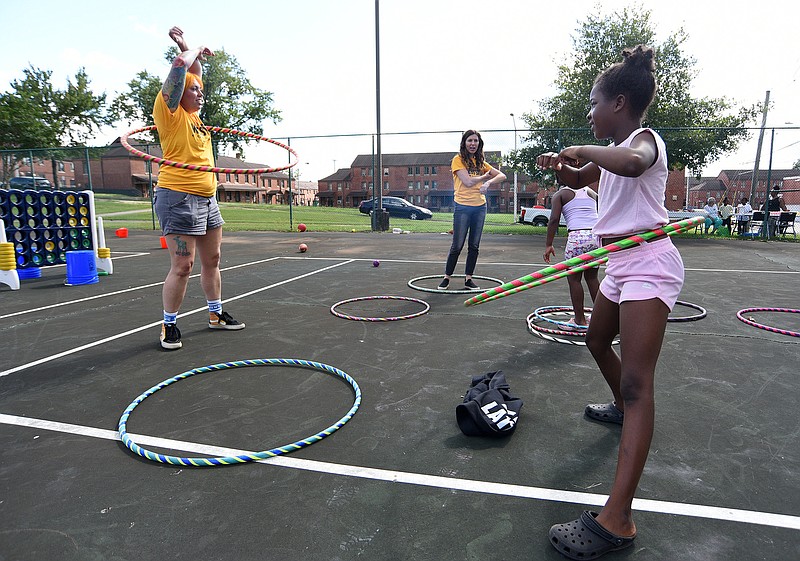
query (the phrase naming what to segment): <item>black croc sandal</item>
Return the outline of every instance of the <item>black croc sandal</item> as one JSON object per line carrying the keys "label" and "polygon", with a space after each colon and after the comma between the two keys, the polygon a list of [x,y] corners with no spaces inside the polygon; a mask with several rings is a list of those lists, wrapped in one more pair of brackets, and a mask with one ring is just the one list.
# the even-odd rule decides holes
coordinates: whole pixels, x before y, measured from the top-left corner
{"label": "black croc sandal", "polygon": [[624,412],[617,408],[614,402],[606,404],[590,404],[586,406],[585,411],[586,416],[590,418],[598,421],[618,424],[622,425],[624,420]]}
{"label": "black croc sandal", "polygon": [[552,526],[549,532],[550,542],[562,555],[574,560],[596,559],[606,553],[623,549],[632,545],[635,537],[621,537],[609,532],[596,521],[597,512],[584,511],[580,518],[571,522]]}

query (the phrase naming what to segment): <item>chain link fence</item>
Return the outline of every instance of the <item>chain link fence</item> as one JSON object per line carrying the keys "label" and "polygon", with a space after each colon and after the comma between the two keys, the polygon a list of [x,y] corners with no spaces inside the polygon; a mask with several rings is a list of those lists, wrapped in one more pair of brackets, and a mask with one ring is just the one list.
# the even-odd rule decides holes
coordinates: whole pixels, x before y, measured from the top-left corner
{"label": "chain link fence", "polygon": [[[449,162],[458,151],[462,130],[426,132],[416,131],[383,133],[379,138],[373,134],[317,135],[280,138],[299,154],[298,164],[287,173],[276,174],[268,181],[243,175],[217,178],[229,192],[240,192],[242,196],[227,196],[222,201],[263,204],[289,209],[286,219],[288,229],[304,217],[298,196],[299,187],[317,184],[319,192],[304,201],[311,206],[356,216],[359,203],[376,195],[397,197],[435,212],[427,227],[416,223],[415,230],[444,231],[452,220],[452,179]],[[124,195],[148,200],[157,176],[157,166],[129,154],[120,144],[102,147],[48,148],[0,151],[2,188],[24,188],[74,190],[91,189],[97,194]],[[795,210],[800,209],[800,192],[791,192],[799,186],[800,170],[792,168],[800,159],[800,127],[790,126],[748,130],[748,139],[741,142],[736,158],[709,164],[699,180],[692,169],[668,195],[667,206],[672,210],[702,206],[710,195],[720,200],[726,196],[735,204],[743,195],[753,199],[758,206],[772,183],[784,186],[786,205]],[[514,166],[515,154],[524,154],[532,131],[510,128],[481,131],[487,160],[508,176],[488,193],[487,232],[524,233],[534,231],[530,225],[517,224],[521,207],[548,206],[557,187],[552,176],[525,172],[523,165]],[[701,128],[659,130],[667,143],[668,153],[685,153],[699,141],[725,137],[722,130]],[[246,165],[285,166],[289,154],[266,143],[252,143],[245,148]],[[575,134],[575,129],[546,131],[555,144],[551,149],[558,150],[563,139]],[[137,148],[161,156],[158,145],[142,143]],[[272,193],[268,198],[257,198],[251,193],[261,191]],[[392,217],[392,221],[406,227],[406,220]],[[754,175],[757,154],[760,162]],[[751,197],[755,180],[755,197]],[[372,181],[379,174],[381,181]],[[347,226],[347,220],[337,220]]]}

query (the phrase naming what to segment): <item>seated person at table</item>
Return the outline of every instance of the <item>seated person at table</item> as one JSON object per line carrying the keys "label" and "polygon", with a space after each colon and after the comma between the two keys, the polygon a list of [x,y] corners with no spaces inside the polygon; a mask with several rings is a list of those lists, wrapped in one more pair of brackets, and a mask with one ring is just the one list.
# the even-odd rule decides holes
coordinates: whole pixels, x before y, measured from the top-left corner
{"label": "seated person at table", "polygon": [[752,217],[753,210],[747,197],[742,197],[741,201],[737,207],[736,215],[737,223],[737,234],[742,235],[749,231],[749,223]]}

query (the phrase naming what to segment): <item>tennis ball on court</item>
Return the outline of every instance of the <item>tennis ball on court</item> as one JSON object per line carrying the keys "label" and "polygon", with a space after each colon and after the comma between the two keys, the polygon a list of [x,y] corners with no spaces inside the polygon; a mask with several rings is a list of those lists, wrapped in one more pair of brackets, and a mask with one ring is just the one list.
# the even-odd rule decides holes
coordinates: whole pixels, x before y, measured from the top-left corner
{"label": "tennis ball on court", "polygon": [[297,226],[298,231],[303,232],[305,232],[307,228],[305,224],[301,223]]}
{"label": "tennis ball on court", "polygon": [[308,247],[305,243],[301,243],[299,246],[299,250],[301,253],[305,253],[308,249]]}
{"label": "tennis ball on court", "polygon": [[373,267],[379,267],[380,265],[380,261],[376,259],[376,260],[373,261]]}
{"label": "tennis ball on court", "polygon": [[351,232],[354,233],[356,232],[356,229],[352,229]]}

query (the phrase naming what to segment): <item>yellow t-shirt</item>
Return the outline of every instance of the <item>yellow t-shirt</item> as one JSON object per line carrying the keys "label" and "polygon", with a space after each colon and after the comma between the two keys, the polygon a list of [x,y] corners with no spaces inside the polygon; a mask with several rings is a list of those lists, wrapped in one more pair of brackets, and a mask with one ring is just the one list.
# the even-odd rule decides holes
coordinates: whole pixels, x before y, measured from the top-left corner
{"label": "yellow t-shirt", "polygon": [[480,193],[480,188],[482,184],[478,184],[472,187],[466,187],[458,176],[456,172],[461,169],[466,169],[471,177],[476,177],[482,175],[493,167],[484,161],[482,168],[478,169],[473,160],[470,161],[470,167],[466,166],[462,160],[460,155],[456,154],[452,160],[451,165],[451,171],[453,175],[454,185],[454,199],[456,203],[468,206],[481,206],[486,204],[486,199],[484,195]]}
{"label": "yellow t-shirt", "polygon": [[[153,115],[159,134],[164,159],[196,165],[214,166],[211,134],[205,129],[197,113],[188,113],[180,106],[172,114],[159,91],[154,104]],[[160,165],[157,186],[205,197],[215,196],[217,185],[215,173],[183,169],[171,166]]]}

